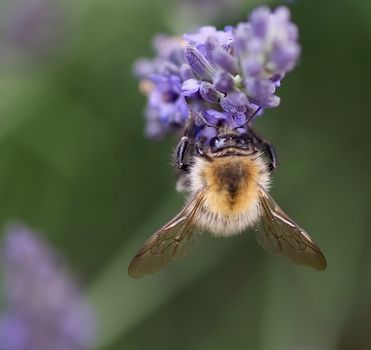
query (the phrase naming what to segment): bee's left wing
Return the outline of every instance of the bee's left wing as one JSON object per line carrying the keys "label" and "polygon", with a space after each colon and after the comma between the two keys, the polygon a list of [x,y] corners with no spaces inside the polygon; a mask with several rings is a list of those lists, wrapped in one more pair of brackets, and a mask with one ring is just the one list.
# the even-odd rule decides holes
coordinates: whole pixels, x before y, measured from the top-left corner
{"label": "bee's left wing", "polygon": [[267,192],[261,189],[260,201],[261,219],[261,229],[256,232],[256,236],[259,243],[270,253],[274,255],[281,255],[285,256],[295,263],[309,266],[320,271],[326,269],[327,265],[326,259],[318,246],[312,241],[311,237],[284,212]]}
{"label": "bee's left wing", "polygon": [[128,269],[129,277],[138,278],[148,274],[156,272],[169,262],[183,257],[188,254],[197,242],[198,233],[194,224],[194,220],[203,201],[203,193],[201,190],[192,198],[179,214],[175,216],[172,220],[152,235],[143,245],[131,261]]}

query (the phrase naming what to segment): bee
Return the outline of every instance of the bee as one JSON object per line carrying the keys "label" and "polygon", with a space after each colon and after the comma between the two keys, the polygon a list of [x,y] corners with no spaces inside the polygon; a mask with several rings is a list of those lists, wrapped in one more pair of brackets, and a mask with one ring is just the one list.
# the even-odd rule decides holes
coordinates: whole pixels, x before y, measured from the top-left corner
{"label": "bee", "polygon": [[[225,125],[215,126],[208,125],[203,117],[192,113],[176,151],[175,161],[180,173],[177,189],[189,192],[189,198],[183,209],[171,220],[148,239],[133,258],[128,268],[129,276],[137,278],[157,271],[169,262],[186,256],[195,245],[201,233],[207,232],[214,236],[232,236],[253,227],[258,242],[271,254],[285,256],[295,263],[309,266],[317,270],[324,270],[327,266],[326,260],[320,249],[306,232],[281,209],[269,193],[271,174],[277,165],[275,150],[272,145],[253,130],[252,126],[248,124],[233,128]],[[217,129],[216,136],[205,142],[195,139],[195,120],[198,116],[206,125]]]}

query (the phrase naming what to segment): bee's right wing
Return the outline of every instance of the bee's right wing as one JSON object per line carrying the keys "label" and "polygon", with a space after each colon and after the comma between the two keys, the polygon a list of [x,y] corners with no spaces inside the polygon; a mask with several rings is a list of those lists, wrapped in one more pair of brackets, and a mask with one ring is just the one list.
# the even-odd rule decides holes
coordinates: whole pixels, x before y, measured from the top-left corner
{"label": "bee's right wing", "polygon": [[194,220],[197,214],[198,209],[202,206],[203,200],[203,193],[201,190],[192,198],[179,214],[163,227],[153,234],[143,245],[131,261],[128,270],[129,276],[133,278],[138,278],[148,274],[156,272],[169,262],[183,257],[188,254],[195,245],[198,237],[198,233],[194,224]]}
{"label": "bee's right wing", "polygon": [[284,212],[267,192],[261,189],[260,201],[261,219],[261,226],[260,230],[256,231],[256,237],[259,243],[270,253],[274,255],[281,255],[285,256],[295,263],[309,266],[320,271],[326,269],[327,264],[324,256],[319,247],[313,241],[309,235]]}

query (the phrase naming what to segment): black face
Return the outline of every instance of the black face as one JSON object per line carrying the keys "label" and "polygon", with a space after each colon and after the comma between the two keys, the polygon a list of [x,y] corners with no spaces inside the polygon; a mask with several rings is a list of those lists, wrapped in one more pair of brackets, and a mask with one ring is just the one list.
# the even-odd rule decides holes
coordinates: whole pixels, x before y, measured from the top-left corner
{"label": "black face", "polygon": [[217,137],[213,137],[210,141],[210,148],[211,152],[217,152],[221,150],[229,147],[243,149],[256,149],[257,146],[252,137],[250,137],[244,133],[245,134],[235,135],[236,134],[225,135]]}

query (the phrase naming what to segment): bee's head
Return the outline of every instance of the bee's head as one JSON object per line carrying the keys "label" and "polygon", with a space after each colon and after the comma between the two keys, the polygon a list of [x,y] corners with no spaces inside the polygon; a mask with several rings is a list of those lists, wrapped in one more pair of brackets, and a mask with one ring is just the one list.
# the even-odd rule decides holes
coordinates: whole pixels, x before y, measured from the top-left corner
{"label": "bee's head", "polygon": [[[253,134],[245,124],[249,121],[245,118],[240,119],[235,116],[230,116],[230,118],[224,118],[220,117],[221,112],[214,111],[214,114],[203,116],[205,115],[195,113],[191,116],[198,122],[194,124],[194,135],[197,146],[197,152],[200,154],[210,153],[211,155],[220,156],[232,153],[238,153],[255,152],[259,150],[259,144]],[[216,113],[217,117],[213,115]]]}
{"label": "bee's head", "polygon": [[255,139],[251,136],[246,133],[236,134],[238,133],[230,133],[228,134],[222,134],[214,137],[210,139],[209,145],[211,153],[216,153],[228,148],[245,150],[250,151],[257,151],[259,147]]}

